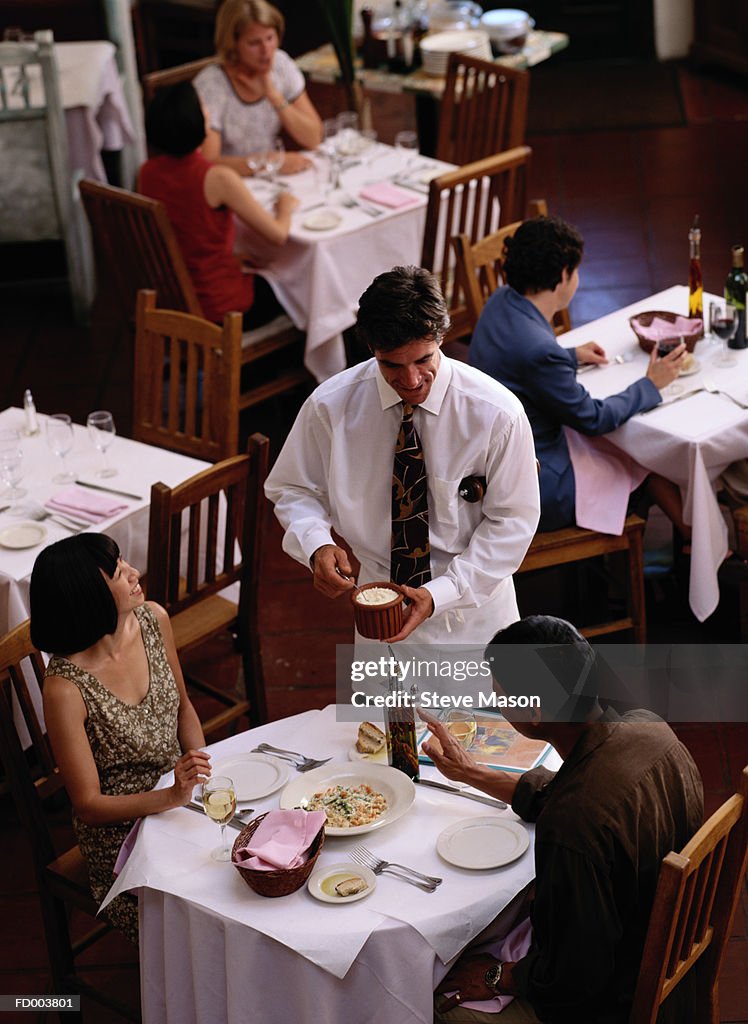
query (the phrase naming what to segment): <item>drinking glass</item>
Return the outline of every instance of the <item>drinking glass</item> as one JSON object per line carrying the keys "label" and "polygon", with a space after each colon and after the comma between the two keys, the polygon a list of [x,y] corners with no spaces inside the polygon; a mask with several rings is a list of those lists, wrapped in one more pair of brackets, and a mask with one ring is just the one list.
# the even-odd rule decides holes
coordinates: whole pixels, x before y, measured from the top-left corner
{"label": "drinking glass", "polygon": [[722,308],[720,303],[712,302],[710,306],[710,330],[722,341],[722,349],[719,355],[714,358],[713,365],[720,368],[728,368],[737,365],[737,359],[729,347],[729,341],[736,336],[738,325],[738,317],[736,307],[729,302]]}
{"label": "drinking glass", "polygon": [[202,800],[206,814],[221,826],[221,845],[211,850],[211,857],[216,860],[227,861],[231,859],[231,853],[225,835],[225,827],[234,815],[236,806],[236,796],[233,780],[227,777],[215,776],[205,781],[202,786]]}
{"label": "drinking glass", "polygon": [[11,501],[16,501],[28,494],[25,489],[18,486],[23,476],[23,453],[20,444],[16,447],[7,447],[0,450],[0,477],[7,488],[3,492],[2,497]]}
{"label": "drinking glass", "polygon": [[100,410],[89,414],[87,420],[87,426],[90,438],[95,448],[102,453],[103,466],[95,474],[100,477],[111,477],[117,474],[117,470],[109,465],[106,454],[107,450],[113,441],[116,431],[112,414],[108,411]]}
{"label": "drinking glass", "polygon": [[65,460],[66,456],[73,447],[74,437],[71,417],[66,414],[52,414],[47,418],[46,427],[46,438],[49,449],[62,460],[62,471],[51,479],[56,483],[69,483],[75,480],[75,474],[67,468]]}
{"label": "drinking glass", "polygon": [[338,126],[336,118],[330,118],[323,121],[323,140],[319,147],[320,151],[326,159],[328,167],[324,188],[324,193],[326,197],[338,187],[339,177],[338,155],[336,144]]}
{"label": "drinking glass", "polygon": [[[660,358],[666,356],[680,345],[683,339],[670,339],[662,339],[657,346],[657,353]],[[681,385],[675,383],[671,383],[664,388],[662,394],[667,397],[673,397],[681,393],[683,389]]]}
{"label": "drinking glass", "polygon": [[277,185],[277,175],[284,162],[285,156],[285,148],[282,138],[278,137],[273,139],[271,147],[265,154],[265,163],[264,168],[267,173],[269,180],[275,185]]}
{"label": "drinking glass", "polygon": [[252,173],[253,176],[257,176],[264,170],[266,162],[267,155],[266,151],[257,151],[259,152],[250,153],[247,158],[247,164]]}
{"label": "drinking glass", "polygon": [[469,750],[475,740],[477,729],[475,715],[470,711],[462,709],[453,708],[444,712],[441,719],[446,728],[465,750]]}
{"label": "drinking glass", "polygon": [[358,114],[353,111],[346,111],[337,115],[336,120],[337,129],[336,146],[339,156],[345,157],[353,156],[360,152],[360,139],[358,131]]}
{"label": "drinking glass", "polygon": [[395,148],[403,154],[405,161],[401,171],[406,171],[411,165],[414,157],[418,151],[418,137],[416,132],[407,130],[397,132],[395,136]]}

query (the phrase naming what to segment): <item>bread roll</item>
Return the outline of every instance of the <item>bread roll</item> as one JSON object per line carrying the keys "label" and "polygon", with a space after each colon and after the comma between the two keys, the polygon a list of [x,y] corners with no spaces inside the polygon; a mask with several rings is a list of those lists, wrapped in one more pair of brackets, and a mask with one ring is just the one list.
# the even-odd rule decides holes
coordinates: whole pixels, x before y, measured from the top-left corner
{"label": "bread roll", "polygon": [[359,725],[356,749],[361,753],[370,754],[374,754],[380,751],[384,746],[386,739],[385,734],[376,725],[365,721]]}

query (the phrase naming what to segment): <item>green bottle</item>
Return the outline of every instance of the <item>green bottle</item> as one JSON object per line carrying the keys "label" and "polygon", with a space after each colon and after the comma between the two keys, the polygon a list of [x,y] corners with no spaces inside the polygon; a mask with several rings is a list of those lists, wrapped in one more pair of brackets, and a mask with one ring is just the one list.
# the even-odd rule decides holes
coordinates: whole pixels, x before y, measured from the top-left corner
{"label": "green bottle", "polygon": [[731,342],[730,347],[740,349],[748,347],[748,336],[746,326],[746,294],[748,290],[748,276],[744,268],[744,245],[732,245],[732,267],[725,282],[724,293],[725,299],[735,306],[738,313],[739,324],[735,339]]}

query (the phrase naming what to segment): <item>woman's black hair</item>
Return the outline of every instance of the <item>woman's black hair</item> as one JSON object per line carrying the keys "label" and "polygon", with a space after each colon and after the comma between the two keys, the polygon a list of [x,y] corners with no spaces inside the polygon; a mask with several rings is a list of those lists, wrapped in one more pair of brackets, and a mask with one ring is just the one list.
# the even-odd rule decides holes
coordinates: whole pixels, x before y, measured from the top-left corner
{"label": "woman's black hair", "polygon": [[112,579],[120,556],[118,545],[109,537],[103,534],[85,533],[64,539],[45,548],[36,558],[30,582],[31,642],[40,650],[59,655],[67,655],[85,650],[116,629],[118,616],[115,600],[102,574]]}
{"label": "woman's black hair", "polygon": [[161,153],[173,156],[184,156],[199,148],[206,138],[205,117],[197,93],[192,83],[188,81],[157,89],[146,111],[145,120],[146,138],[150,146]]}
{"label": "woman's black hair", "polygon": [[547,290],[551,291],[560,283],[564,269],[570,274],[580,265],[584,247],[583,239],[574,227],[556,217],[538,217],[522,223],[514,235],[506,240],[503,267],[504,276],[508,284],[523,296]]}

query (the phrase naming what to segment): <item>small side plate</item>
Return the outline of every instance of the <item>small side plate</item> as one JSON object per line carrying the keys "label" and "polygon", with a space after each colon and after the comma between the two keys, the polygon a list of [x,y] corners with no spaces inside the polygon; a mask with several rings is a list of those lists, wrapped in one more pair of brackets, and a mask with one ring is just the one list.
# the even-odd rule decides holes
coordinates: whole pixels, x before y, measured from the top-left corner
{"label": "small side plate", "polygon": [[348,754],[349,761],[366,761],[384,764],[388,764],[386,743],[378,752],[372,754],[368,753],[363,753],[359,751],[354,742],[349,749]]}
{"label": "small side plate", "polygon": [[701,370],[701,363],[697,359],[692,357],[692,359],[685,368],[680,371],[678,376],[683,377],[690,376],[697,373]]}
{"label": "small side plate", "polygon": [[7,527],[0,532],[0,546],[12,549],[24,549],[38,546],[47,537],[47,530],[45,526],[37,522],[24,521]]}
{"label": "small side plate", "polygon": [[[365,898],[373,892],[376,886],[376,877],[370,869],[348,861],[326,866],[315,871],[308,880],[307,885],[308,890],[313,897],[320,901],[340,905],[353,903]],[[334,884],[344,879],[355,877],[362,878],[368,886],[360,892],[350,896],[341,897],[334,893]],[[333,892],[327,893],[324,887],[330,888]]]}
{"label": "small side plate", "polygon": [[342,219],[341,215],[330,209],[321,209],[308,214],[302,222],[302,226],[308,230],[321,231],[332,230],[341,223]]}

